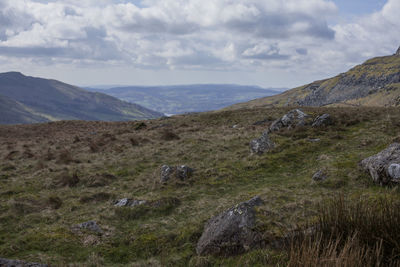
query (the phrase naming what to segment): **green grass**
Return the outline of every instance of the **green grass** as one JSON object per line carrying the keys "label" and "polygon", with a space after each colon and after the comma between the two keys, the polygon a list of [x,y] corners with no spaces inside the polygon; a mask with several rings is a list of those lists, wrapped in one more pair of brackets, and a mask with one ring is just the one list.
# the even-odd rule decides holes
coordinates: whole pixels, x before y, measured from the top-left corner
{"label": "green grass", "polygon": [[[318,206],[334,196],[376,198],[384,194],[398,200],[398,190],[377,187],[358,166],[359,161],[380,151],[398,137],[400,113],[398,109],[344,108],[303,108],[313,116],[329,112],[335,120],[335,125],[321,128],[304,127],[270,134],[277,147],[270,152],[260,156],[250,154],[248,143],[266,129],[267,125],[253,126],[256,121],[278,118],[287,112],[289,108],[272,109],[258,108],[180,116],[159,120],[146,121],[146,127],[135,131],[138,123],[61,122],[53,124],[0,127],[0,158],[4,159],[11,150],[19,151],[15,159],[1,161],[0,167],[0,257],[45,262],[58,266],[73,264],[108,266],[123,265],[203,266],[212,265],[285,266],[288,262],[288,252],[267,247],[229,258],[196,256],[195,247],[206,221],[214,215],[256,195],[261,197],[265,204],[258,208],[258,228],[262,230],[267,242],[274,238],[278,238],[297,226],[317,220]],[[185,164],[195,169],[194,176],[187,181],[172,181],[165,185],[159,183],[160,168],[163,164],[176,165]],[[163,205],[120,208],[112,207],[113,200],[125,197],[153,202],[164,198]],[[95,219],[106,234],[100,236],[87,232],[77,234],[70,230],[72,225]],[[78,173],[79,181],[75,186],[54,186],[54,182],[65,172]],[[110,174],[116,177],[103,186],[90,187],[87,182],[94,174]],[[311,177],[318,169],[325,169],[330,177],[325,182],[313,183]],[[165,140],[163,135],[167,129],[177,135],[179,139]],[[48,202],[51,197],[58,197],[62,205],[56,208]],[[27,147],[33,152],[34,158],[21,158]],[[90,147],[93,142],[103,142],[99,149],[93,152]],[[66,150],[72,159],[67,161],[59,160]],[[45,159],[49,147],[54,155],[54,159]],[[131,145],[130,138],[137,138],[139,145]],[[321,142],[310,142],[309,138],[319,138]]]}

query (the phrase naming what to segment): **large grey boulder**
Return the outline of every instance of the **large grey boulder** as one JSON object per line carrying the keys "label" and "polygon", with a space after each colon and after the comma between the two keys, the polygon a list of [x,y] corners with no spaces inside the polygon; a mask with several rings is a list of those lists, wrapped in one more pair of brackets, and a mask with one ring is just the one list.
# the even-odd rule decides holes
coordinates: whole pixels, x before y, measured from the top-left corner
{"label": "large grey boulder", "polygon": [[160,179],[161,183],[165,183],[171,179],[174,178],[184,181],[191,177],[194,171],[193,169],[185,165],[176,166],[162,165],[161,170]]}
{"label": "large grey boulder", "polygon": [[50,266],[46,264],[34,263],[30,263],[18,260],[14,260],[8,259],[0,258],[0,266],[7,267],[48,267]]}
{"label": "large grey boulder", "polygon": [[262,200],[258,197],[255,197],[249,201],[238,204],[224,212],[211,218],[206,224],[203,232],[197,244],[196,251],[198,255],[232,255],[244,252],[256,246],[261,241],[259,233],[254,230],[256,223],[256,213],[254,207],[261,204]]}
{"label": "large grey boulder", "polygon": [[282,117],[274,121],[269,128],[270,133],[271,132],[278,131],[284,128],[288,128],[289,129],[294,128],[298,126],[304,126],[306,123],[306,119],[308,115],[302,111],[298,109],[294,109],[286,114]]}
{"label": "large grey boulder", "polygon": [[400,183],[400,143],[392,143],[389,147],[377,154],[367,158],[363,160],[360,164],[363,169],[369,172],[374,182],[378,183],[382,185],[386,185],[392,183]]}
{"label": "large grey boulder", "polygon": [[269,137],[268,132],[264,132],[259,138],[255,139],[250,142],[250,149],[252,153],[258,154],[262,154],[274,148],[275,146],[275,144],[271,141]]}
{"label": "large grey boulder", "polygon": [[395,54],[395,55],[400,56],[400,47],[399,47],[396,53]]}
{"label": "large grey boulder", "polygon": [[314,121],[312,125],[312,127],[317,127],[331,125],[333,122],[332,118],[331,118],[330,114],[324,114],[322,115],[317,117]]}

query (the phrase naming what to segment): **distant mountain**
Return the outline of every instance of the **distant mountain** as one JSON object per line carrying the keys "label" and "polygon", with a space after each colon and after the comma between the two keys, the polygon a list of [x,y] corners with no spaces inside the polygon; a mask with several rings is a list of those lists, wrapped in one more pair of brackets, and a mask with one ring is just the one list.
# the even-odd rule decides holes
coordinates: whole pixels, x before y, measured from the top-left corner
{"label": "distant mountain", "polygon": [[108,89],[92,88],[86,88],[89,90],[106,93],[125,101],[133,102],[152,109],[168,114],[179,114],[189,112],[199,112],[219,109],[233,104],[267,96],[274,95],[285,89],[265,89],[255,86],[228,85],[220,84],[203,84],[201,85],[158,86],[139,86],[117,87]]}
{"label": "distant mountain", "polygon": [[400,106],[400,48],[394,55],[374,58],[366,61],[366,62],[351,69],[348,72],[340,74],[332,78],[314,82],[285,92],[275,96],[258,99],[244,103],[234,105],[227,109],[246,108],[257,106],[286,106],[290,105],[305,106]]}
{"label": "distant mountain", "polygon": [[32,77],[29,77],[17,72],[0,73],[0,100],[1,104],[0,111],[0,123],[15,124],[62,120],[92,120],[119,121],[145,119],[160,117],[162,114],[132,103],[125,102],[113,97],[100,93],[89,92],[78,87],[63,83],[58,81]]}

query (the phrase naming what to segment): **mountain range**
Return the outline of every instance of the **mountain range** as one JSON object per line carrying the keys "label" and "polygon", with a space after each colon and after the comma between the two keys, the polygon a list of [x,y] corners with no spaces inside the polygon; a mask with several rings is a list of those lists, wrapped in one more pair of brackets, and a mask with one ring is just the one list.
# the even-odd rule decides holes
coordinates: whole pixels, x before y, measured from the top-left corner
{"label": "mountain range", "polygon": [[85,88],[92,91],[102,92],[113,96],[125,101],[139,104],[145,107],[150,108],[163,113],[170,114],[180,114],[190,112],[200,112],[220,109],[234,104],[251,100],[267,96],[275,95],[282,91],[288,89],[278,88],[272,88],[266,89],[256,86],[248,86],[228,84],[195,84],[193,85],[161,86],[134,86],[116,87],[105,89],[103,87],[95,88]]}
{"label": "mountain range", "polygon": [[246,108],[260,106],[352,106],[391,107],[400,105],[400,48],[394,55],[373,58],[351,69],[347,73],[342,73],[332,78],[316,81],[312,83],[289,90],[281,94],[270,97],[266,97],[243,103],[231,106],[227,109]]}
{"label": "mountain range", "polygon": [[26,76],[18,72],[0,73],[0,124],[10,124],[33,123],[62,120],[90,120],[121,121],[147,119],[161,117],[162,113],[156,112],[136,104],[125,102],[111,96],[105,94],[94,92],[89,92],[81,88],[57,81]]}

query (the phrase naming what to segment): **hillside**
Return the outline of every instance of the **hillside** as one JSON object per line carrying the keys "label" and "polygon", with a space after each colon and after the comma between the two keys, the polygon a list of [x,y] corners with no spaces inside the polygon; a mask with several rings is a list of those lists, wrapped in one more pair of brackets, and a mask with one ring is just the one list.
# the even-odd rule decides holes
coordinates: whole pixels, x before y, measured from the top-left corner
{"label": "hillside", "polygon": [[140,86],[118,87],[107,89],[98,89],[88,88],[88,90],[102,92],[113,96],[125,101],[136,103],[148,108],[167,114],[180,114],[188,112],[200,112],[220,109],[232,105],[236,103],[243,102],[258,98],[278,94],[280,89],[265,89],[255,86],[228,85],[222,84],[204,84],[200,85],[161,86]]}
{"label": "hillside", "polygon": [[311,83],[285,92],[279,95],[259,99],[235,105],[229,108],[238,108],[260,106],[266,105],[271,106],[286,106],[290,105],[301,106],[325,106],[330,105],[353,106],[400,106],[400,51],[391,56],[378,57],[368,60],[362,64],[355,67],[346,72],[332,78]]}
{"label": "hillside", "polygon": [[[358,211],[348,224],[343,212],[333,213],[343,216],[336,223],[343,222],[344,227],[354,227],[354,220],[365,221],[368,232],[374,224],[362,216],[370,215],[379,223],[380,213],[373,213],[373,203],[388,200],[398,203],[400,197],[398,187],[385,188],[373,183],[371,177],[358,167],[361,160],[377,153],[399,138],[400,120],[398,109],[392,108],[303,108],[311,118],[328,112],[332,117],[333,124],[319,128],[306,126],[271,133],[270,137],[276,144],[272,150],[262,155],[251,155],[248,142],[262,134],[275,119],[280,118],[291,109],[285,108],[259,108],[185,115],[139,122],[96,122],[68,121],[29,125],[0,126],[0,258],[6,258],[45,263],[55,266],[288,266],[303,266],[289,263],[296,253],[277,244],[296,226],[316,224],[321,209],[331,211],[344,206],[346,211]],[[260,247],[227,255],[197,255],[196,246],[207,221],[213,216],[257,195],[264,203],[257,207],[257,231],[263,232]],[[164,164],[175,166],[186,164],[195,170],[188,180],[171,180],[164,184],[160,182],[160,170]],[[391,234],[398,233],[399,209],[397,205],[392,214],[382,217],[395,224],[384,224],[372,233],[379,235],[388,228]],[[328,179],[315,183],[311,178],[318,169],[326,170]],[[116,201],[124,198],[136,200],[134,207],[115,207]],[[362,206],[352,207],[361,200],[371,202],[362,213]],[[343,199],[339,206],[331,206],[331,199]],[[336,266],[372,266],[356,263]],[[399,240],[397,236],[388,235],[387,240]],[[304,259],[313,260],[318,253]],[[349,241],[359,240],[349,235]],[[338,257],[349,258],[341,253]]]}
{"label": "hillside", "polygon": [[31,110],[22,104],[15,101],[6,97],[0,95],[0,124],[6,124],[21,123],[26,124],[24,123],[46,122],[47,119],[38,115],[34,114]]}
{"label": "hillside", "polygon": [[[6,97],[10,100],[14,101],[15,104],[13,109],[24,110],[25,118],[9,112],[1,114],[0,121],[6,121],[13,124],[18,123],[43,122],[44,117],[47,121],[66,120],[94,120],[117,121],[145,119],[158,117],[162,116],[162,114],[131,103],[121,101],[116,98],[100,93],[89,92],[77,87],[53,80],[24,76],[23,74],[14,72],[0,74],[0,96]],[[13,105],[10,101],[7,105]]]}

